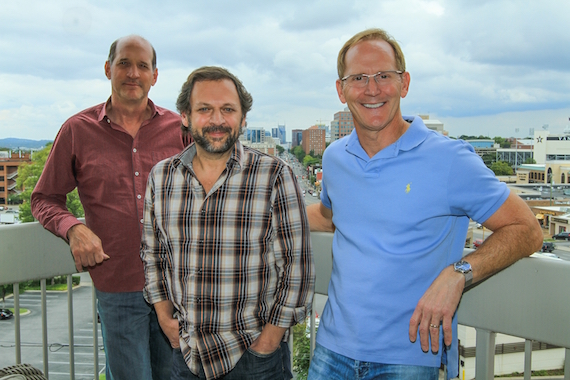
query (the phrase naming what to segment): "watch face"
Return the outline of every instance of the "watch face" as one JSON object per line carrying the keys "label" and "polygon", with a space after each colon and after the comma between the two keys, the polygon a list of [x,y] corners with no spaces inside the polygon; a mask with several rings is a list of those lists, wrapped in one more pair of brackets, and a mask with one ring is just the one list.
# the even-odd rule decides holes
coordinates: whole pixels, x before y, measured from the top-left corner
{"label": "watch face", "polygon": [[459,271],[463,273],[468,272],[471,270],[471,265],[467,262],[462,260],[454,264],[454,266],[456,271]]}

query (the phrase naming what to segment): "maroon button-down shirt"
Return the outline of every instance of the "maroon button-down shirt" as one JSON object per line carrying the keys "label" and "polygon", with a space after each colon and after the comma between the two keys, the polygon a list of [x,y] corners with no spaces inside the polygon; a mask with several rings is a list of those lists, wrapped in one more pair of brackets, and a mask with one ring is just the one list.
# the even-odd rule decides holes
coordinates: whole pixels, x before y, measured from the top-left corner
{"label": "maroon button-down shirt", "polygon": [[142,291],[145,282],[142,263],[139,255],[145,190],[150,169],[159,161],[177,154],[189,143],[190,137],[182,137],[181,120],[177,114],[155,105],[149,100],[153,116],[143,123],[134,138],[121,127],[111,122],[106,113],[106,102],[77,113],[64,123],[57,136],[41,176],[32,194],[31,205],[33,215],[49,231],[67,240],[67,231],[80,222],[66,209],[66,194],[77,187],[85,212],[86,225],[102,240],[103,251],[111,258],[100,265],[89,269],[96,288],[106,292],[121,292]]}

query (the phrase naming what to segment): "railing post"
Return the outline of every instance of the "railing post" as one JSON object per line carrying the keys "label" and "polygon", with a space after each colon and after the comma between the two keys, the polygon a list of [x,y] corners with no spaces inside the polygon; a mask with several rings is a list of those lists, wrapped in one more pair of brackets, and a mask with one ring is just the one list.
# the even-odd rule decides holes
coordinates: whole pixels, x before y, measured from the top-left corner
{"label": "railing post", "polygon": [[532,357],[532,340],[526,339],[525,342],[525,351],[524,372],[524,380],[531,380]]}
{"label": "railing post", "polygon": [[293,367],[294,347],[294,328],[293,326],[289,328],[289,340],[290,360],[290,365],[291,371],[293,371]]}
{"label": "railing post", "polygon": [[16,360],[16,364],[21,364],[21,333],[20,306],[19,283],[13,284],[13,288],[15,319],[15,338],[16,354],[15,352]]}
{"label": "railing post", "polygon": [[70,379],[73,380],[75,379],[74,349],[74,333],[73,302],[73,286],[72,275],[67,275],[67,283],[68,315],[68,324],[69,346],[69,353],[70,375]]}
{"label": "railing post", "polygon": [[475,370],[476,380],[486,380],[494,378],[494,365],[495,341],[496,333],[481,329],[476,329],[476,366]]}
{"label": "railing post", "polygon": [[93,342],[94,364],[94,378],[99,380],[99,364],[98,353],[99,349],[98,344],[98,321],[97,302],[97,298],[95,288],[93,284],[92,289],[92,300],[93,334]]}
{"label": "railing post", "polygon": [[42,336],[43,366],[44,374],[49,380],[49,368],[48,345],[47,315],[47,292],[46,279],[40,280],[41,294],[41,303],[42,325]]}
{"label": "railing post", "polygon": [[567,348],[566,351],[566,359],[564,359],[564,380],[570,380],[570,348]]}
{"label": "railing post", "polygon": [[310,360],[312,360],[312,356],[313,356],[316,345],[316,311],[313,309],[310,315]]}

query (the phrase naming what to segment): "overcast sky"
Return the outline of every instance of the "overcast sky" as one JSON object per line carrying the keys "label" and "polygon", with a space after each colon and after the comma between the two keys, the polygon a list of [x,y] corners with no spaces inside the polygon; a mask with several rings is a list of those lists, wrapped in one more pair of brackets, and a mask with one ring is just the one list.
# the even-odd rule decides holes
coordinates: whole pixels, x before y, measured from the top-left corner
{"label": "overcast sky", "polygon": [[335,91],[337,53],[344,42],[357,32],[370,27],[380,27],[392,34],[401,44],[411,76],[410,92],[402,102],[402,114],[427,114],[443,122],[450,135],[527,136],[530,128],[540,129],[547,124],[551,133],[561,133],[570,123],[570,1],[564,0],[350,0],[251,0],[241,1],[219,0],[200,1],[100,0],[3,1],[0,10],[0,136],[36,139],[53,139],[62,123],[71,115],[106,100],[110,94],[110,86],[103,69],[110,45],[117,37],[136,33],[148,39],[157,50],[159,77],[149,96],[157,104],[172,110],[181,85],[192,70],[203,65],[222,65],[238,76],[254,97],[253,109],[248,116],[248,126],[270,128],[286,123],[288,140],[292,129],[305,129],[319,122],[330,124],[334,113],[344,109]]}

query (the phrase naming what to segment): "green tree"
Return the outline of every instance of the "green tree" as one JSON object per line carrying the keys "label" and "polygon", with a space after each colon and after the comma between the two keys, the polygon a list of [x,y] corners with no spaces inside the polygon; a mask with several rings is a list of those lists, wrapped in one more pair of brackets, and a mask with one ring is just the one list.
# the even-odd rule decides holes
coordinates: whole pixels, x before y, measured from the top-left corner
{"label": "green tree", "polygon": [[536,164],[536,161],[531,157],[527,158],[523,163],[524,164]]}
{"label": "green tree", "polygon": [[281,145],[276,145],[276,149],[278,150],[279,154],[282,154],[284,151],[285,150],[284,147],[280,146]]}
{"label": "green tree", "polygon": [[293,155],[295,155],[295,156],[299,162],[302,162],[306,154],[303,149],[299,144],[298,146],[294,147],[292,151]]}
{"label": "green tree", "polygon": [[511,147],[511,143],[504,138],[500,137],[495,137],[494,139],[495,143],[499,144],[501,148],[509,148]]}
{"label": "green tree", "polygon": [[491,168],[492,164],[495,163],[496,159],[496,155],[492,153],[487,153],[482,156],[483,161],[488,168]]}
{"label": "green tree", "polygon": [[306,155],[303,159],[303,165],[306,167],[310,165],[316,164],[320,164],[321,163],[321,159],[314,157],[313,157],[310,155]]}
{"label": "green tree", "polygon": [[496,161],[491,165],[491,169],[497,176],[504,175],[513,175],[513,170],[509,164],[510,163],[508,163],[504,161]]}
{"label": "green tree", "polygon": [[[52,144],[48,144],[44,149],[34,153],[31,163],[21,165],[18,169],[17,186],[21,191],[19,196],[22,203],[19,208],[19,217],[21,222],[31,222],[35,220],[31,212],[30,198],[33,190],[39,179],[52,146]],[[68,194],[66,204],[69,211],[75,216],[80,217],[84,217],[84,211],[78,196],[77,189]]]}

